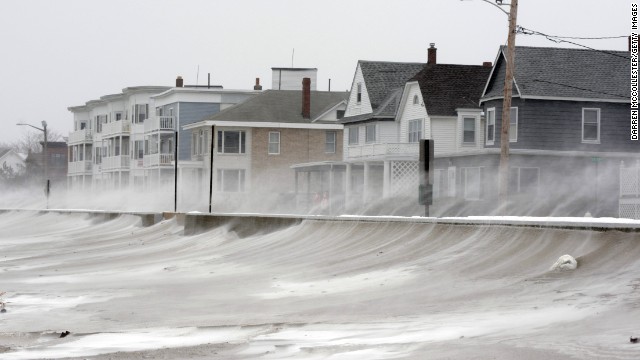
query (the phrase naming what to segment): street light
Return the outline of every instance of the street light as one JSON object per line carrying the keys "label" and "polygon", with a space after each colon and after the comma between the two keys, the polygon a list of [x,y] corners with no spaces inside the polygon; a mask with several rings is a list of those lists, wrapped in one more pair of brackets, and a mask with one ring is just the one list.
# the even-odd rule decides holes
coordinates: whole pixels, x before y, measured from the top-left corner
{"label": "street light", "polygon": [[48,151],[47,147],[48,139],[47,128],[47,124],[45,120],[41,121],[42,128],[30,124],[24,123],[18,123],[15,125],[24,126],[28,126],[34,128],[38,130],[43,131],[44,135],[43,157],[44,167],[45,191],[46,198],[47,202],[47,209],[48,207],[48,200],[50,188],[49,184],[48,173]]}

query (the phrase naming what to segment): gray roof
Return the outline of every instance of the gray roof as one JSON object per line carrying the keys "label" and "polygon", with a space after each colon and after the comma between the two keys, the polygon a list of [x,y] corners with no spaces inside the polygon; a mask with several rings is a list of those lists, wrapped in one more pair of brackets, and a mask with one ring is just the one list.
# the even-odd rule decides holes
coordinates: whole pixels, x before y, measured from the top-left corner
{"label": "gray roof", "polygon": [[385,119],[392,119],[395,117],[401,97],[404,84],[424,67],[426,63],[409,63],[393,62],[371,61],[360,60],[359,63],[363,76],[366,88],[372,108],[372,113],[346,117],[341,120],[341,123],[351,123],[365,121],[372,118]]}
{"label": "gray roof", "polygon": [[398,88],[403,87],[406,82],[421,70],[425,65],[425,63],[409,63],[391,62],[369,61],[360,60],[359,62],[362,73],[371,105],[374,111],[387,100],[387,98],[392,92]]}
{"label": "gray roof", "polygon": [[456,116],[456,108],[479,108],[479,100],[492,68],[490,67],[470,65],[436,64],[429,64],[411,80],[418,81],[428,115]]}
{"label": "gray roof", "polygon": [[10,150],[11,152],[11,149],[9,148],[0,148],[0,158],[1,158],[6,155]]}
{"label": "gray roof", "polygon": [[[630,53],[626,51],[606,51],[578,49],[536,47],[516,47],[514,76],[517,87],[522,97],[582,98],[608,100],[630,100],[629,76],[630,72]],[[502,97],[505,67],[505,59],[506,47],[501,47],[494,71],[483,98]],[[514,95],[517,93],[514,86]]]}
{"label": "gray roof", "polygon": [[205,119],[206,120],[233,121],[270,122],[295,123],[308,123],[319,115],[321,115],[333,106],[347,99],[348,93],[342,92],[311,91],[311,102],[310,107],[311,119],[306,119],[302,117],[302,90],[266,90],[266,91],[243,102],[220,112]]}

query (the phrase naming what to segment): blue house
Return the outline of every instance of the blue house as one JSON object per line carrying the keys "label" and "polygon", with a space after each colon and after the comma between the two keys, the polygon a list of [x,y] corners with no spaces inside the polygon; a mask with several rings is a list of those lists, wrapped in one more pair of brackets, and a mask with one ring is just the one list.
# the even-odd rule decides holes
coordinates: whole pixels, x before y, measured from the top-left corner
{"label": "blue house", "polygon": [[[538,47],[516,47],[509,141],[510,145],[509,178],[509,214],[528,215],[582,216],[588,213],[594,216],[619,216],[619,209],[621,165],[635,163],[640,157],[640,142],[631,140],[630,115],[630,52]],[[467,182],[462,172],[458,178],[458,201],[450,201],[450,210],[463,214],[485,214],[496,206],[504,82],[506,69],[506,48],[501,46],[480,101],[484,114],[484,153],[467,158],[448,159],[449,166],[478,169],[478,182]]]}

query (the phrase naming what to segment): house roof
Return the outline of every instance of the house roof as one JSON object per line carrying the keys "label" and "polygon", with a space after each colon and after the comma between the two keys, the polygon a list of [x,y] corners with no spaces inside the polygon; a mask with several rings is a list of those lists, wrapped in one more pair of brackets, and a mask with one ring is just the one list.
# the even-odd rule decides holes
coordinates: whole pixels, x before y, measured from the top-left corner
{"label": "house roof", "polygon": [[[549,98],[592,99],[616,101],[628,101],[630,97],[629,77],[630,71],[630,53],[626,51],[607,51],[580,49],[537,47],[516,47],[514,76],[515,80],[514,92],[524,98]],[[504,78],[506,49],[503,45],[500,50],[493,72],[482,99],[502,97],[503,86],[499,80]]]}
{"label": "house roof", "polygon": [[426,63],[408,63],[394,62],[368,61],[360,60],[359,63],[362,73],[371,105],[375,113],[378,107],[387,101],[389,96],[393,94],[394,90],[401,87],[412,77],[424,67]]}
{"label": "house roof", "polygon": [[0,148],[0,158],[4,157],[7,153],[11,151],[11,149],[9,148]]}
{"label": "house roof", "polygon": [[456,116],[456,108],[479,108],[479,100],[492,68],[489,67],[470,65],[436,64],[427,64],[424,69],[414,76],[410,81],[417,81],[419,85],[428,115]]}
{"label": "house roof", "polygon": [[250,99],[224,110],[205,119],[206,120],[231,121],[266,122],[293,123],[307,123],[319,116],[331,106],[335,105],[347,99],[349,93],[341,92],[311,91],[311,99],[310,109],[311,119],[306,119],[302,117],[302,90],[267,90]]}
{"label": "house roof", "polygon": [[424,67],[426,63],[409,63],[359,60],[359,64],[367,90],[372,109],[372,113],[357,115],[343,118],[339,123],[353,123],[366,121],[372,118],[385,119],[393,120],[398,109],[404,84]]}

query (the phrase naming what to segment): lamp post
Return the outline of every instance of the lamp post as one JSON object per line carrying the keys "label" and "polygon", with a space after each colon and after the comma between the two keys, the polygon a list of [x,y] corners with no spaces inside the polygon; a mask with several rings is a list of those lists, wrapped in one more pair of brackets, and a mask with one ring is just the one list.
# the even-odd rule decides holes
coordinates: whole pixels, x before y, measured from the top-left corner
{"label": "lamp post", "polygon": [[47,203],[47,209],[48,207],[49,188],[48,169],[48,141],[47,124],[44,120],[40,123],[42,124],[42,128],[30,124],[24,123],[18,123],[15,125],[24,126],[28,126],[34,128],[38,130],[43,131],[44,135],[43,150],[44,176],[45,184],[45,192]]}
{"label": "lamp post", "polygon": [[[508,16],[509,25],[508,30],[505,78],[503,93],[503,104],[501,120],[501,137],[500,139],[501,147],[499,171],[498,208],[501,212],[506,214],[507,210],[508,195],[509,157],[509,138],[511,111],[512,95],[513,77],[515,65],[515,41],[517,18],[517,12],[518,0],[511,0],[510,4],[503,3],[503,0],[495,0],[495,3],[488,0],[481,0],[496,7]],[[502,5],[510,5],[510,11],[508,12],[501,8]]]}

